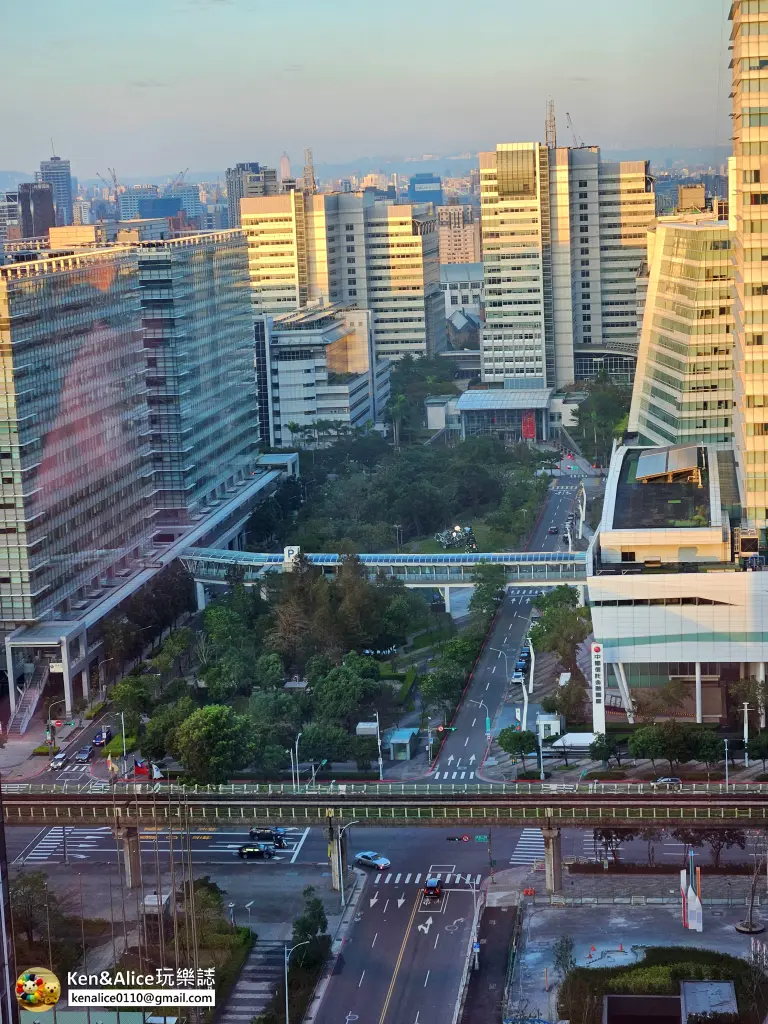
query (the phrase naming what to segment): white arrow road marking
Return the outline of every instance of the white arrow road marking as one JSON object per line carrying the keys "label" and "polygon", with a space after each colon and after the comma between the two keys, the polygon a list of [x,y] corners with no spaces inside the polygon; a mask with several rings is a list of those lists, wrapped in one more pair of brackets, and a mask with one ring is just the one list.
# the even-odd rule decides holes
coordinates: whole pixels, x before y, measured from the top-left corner
{"label": "white arrow road marking", "polygon": [[473,755],[471,755],[469,759],[469,763],[470,765],[474,763],[476,759],[476,757],[473,753]]}
{"label": "white arrow road marking", "polygon": [[374,897],[370,898],[369,902],[371,908],[375,905],[378,900],[378,893],[375,893]]}
{"label": "white arrow road marking", "polygon": [[75,854],[71,854],[71,856],[77,859],[88,859],[87,855],[80,854],[74,853]]}
{"label": "white arrow road marking", "polygon": [[424,933],[424,934],[428,934],[430,928],[433,923],[433,919],[430,915],[427,920],[422,924],[417,925],[418,929]]}
{"label": "white arrow road marking", "polygon": [[397,898],[398,909],[399,907],[400,909],[405,902],[405,898],[404,893],[401,897]]}
{"label": "white arrow road marking", "polygon": [[451,765],[455,758],[454,755],[451,754],[448,758],[447,760],[449,765]]}
{"label": "white arrow road marking", "polygon": [[453,933],[457,932],[459,924],[464,922],[464,918],[460,918],[454,920],[452,924],[445,926],[446,932]]}

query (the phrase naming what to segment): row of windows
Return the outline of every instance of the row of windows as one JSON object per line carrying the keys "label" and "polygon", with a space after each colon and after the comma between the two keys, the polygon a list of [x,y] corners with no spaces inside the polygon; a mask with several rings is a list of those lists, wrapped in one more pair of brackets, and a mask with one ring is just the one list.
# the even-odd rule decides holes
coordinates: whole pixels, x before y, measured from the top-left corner
{"label": "row of windows", "polygon": [[[697,596],[692,597],[663,598],[641,599],[622,599],[598,601],[590,601],[590,607],[646,607],[650,606],[711,605],[726,605],[730,603]],[[688,674],[686,673],[674,673],[678,674]]]}

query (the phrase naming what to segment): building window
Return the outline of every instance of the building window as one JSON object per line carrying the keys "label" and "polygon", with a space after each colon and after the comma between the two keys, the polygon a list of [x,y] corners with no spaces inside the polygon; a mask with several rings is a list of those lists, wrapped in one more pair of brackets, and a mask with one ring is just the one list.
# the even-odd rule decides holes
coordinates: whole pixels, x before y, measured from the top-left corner
{"label": "building window", "polygon": [[458,301],[459,299],[458,295],[454,295],[452,294],[450,298],[451,298],[451,305],[458,305]]}
{"label": "building window", "polygon": [[355,251],[355,246],[353,245],[347,245],[345,250],[349,253],[354,253]]}
{"label": "building window", "polygon": [[589,238],[587,237],[583,237],[583,235],[580,239],[581,246],[582,245],[588,245],[589,243]]}
{"label": "building window", "polygon": [[587,322],[591,321],[591,314],[583,314],[582,318],[583,322]]}
{"label": "building window", "polygon": [[634,551],[621,551],[621,562],[635,562],[636,560]]}
{"label": "building window", "polygon": [[350,297],[355,297],[357,296],[357,292],[355,288],[351,288],[347,291]]}
{"label": "building window", "polygon": [[462,304],[468,304],[469,302],[469,295],[463,294],[461,296],[461,300]]}
{"label": "building window", "polygon": [[582,214],[584,213],[580,214],[580,221],[588,221],[590,215],[586,214]]}
{"label": "building window", "polygon": [[590,261],[588,260],[590,259],[582,259],[581,262],[581,266],[584,267],[589,266]]}
{"label": "building window", "polygon": [[585,180],[579,180],[578,185],[580,189],[587,188],[587,181]]}
{"label": "building window", "polygon": [[349,232],[350,231],[354,231],[354,225],[352,224],[346,224],[345,226],[345,230]]}
{"label": "building window", "polygon": [[347,257],[347,263],[350,264],[355,264],[355,258],[353,257]]}
{"label": "building window", "polygon": [[346,241],[349,242],[354,242],[354,235],[352,234],[347,234],[346,237]]}
{"label": "building window", "polygon": [[580,210],[584,211],[588,210],[588,204],[584,203],[580,203],[579,208]]}
{"label": "building window", "polygon": [[589,278],[590,276],[590,271],[588,270],[582,270],[581,273],[581,277],[584,278]]}
{"label": "building window", "polygon": [[586,200],[588,197],[586,192],[580,192],[579,195],[579,199],[582,200]]}
{"label": "building window", "polygon": [[587,247],[582,247],[581,250],[581,255],[586,257],[589,253],[589,248]]}

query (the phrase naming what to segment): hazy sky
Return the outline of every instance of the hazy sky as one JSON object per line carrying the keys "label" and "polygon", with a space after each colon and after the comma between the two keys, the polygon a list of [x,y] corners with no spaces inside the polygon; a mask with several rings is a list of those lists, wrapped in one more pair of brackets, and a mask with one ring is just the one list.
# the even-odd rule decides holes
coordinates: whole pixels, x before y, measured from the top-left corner
{"label": "hazy sky", "polygon": [[564,114],[569,110],[583,141],[608,149],[671,145],[708,146],[728,142],[728,0],[289,0],[38,0],[3,4],[2,31],[0,168],[31,171],[49,154],[52,136],[59,155],[70,158],[74,174],[84,179],[113,165],[124,176],[221,168],[243,159],[275,164],[284,148],[300,171],[302,147],[312,145],[316,162],[339,162],[365,155],[447,154],[490,147],[498,141],[541,139],[547,96],[554,97],[559,119],[559,141],[569,143]]}

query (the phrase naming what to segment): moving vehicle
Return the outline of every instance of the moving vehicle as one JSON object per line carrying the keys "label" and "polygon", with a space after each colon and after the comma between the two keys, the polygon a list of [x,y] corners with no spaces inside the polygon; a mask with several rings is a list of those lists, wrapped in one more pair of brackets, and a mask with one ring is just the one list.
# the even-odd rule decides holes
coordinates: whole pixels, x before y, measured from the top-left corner
{"label": "moving vehicle", "polygon": [[274,850],[268,845],[261,843],[253,843],[251,844],[245,844],[239,847],[237,851],[237,856],[241,859],[256,859],[269,860],[273,858],[274,854]]}
{"label": "moving vehicle", "polygon": [[682,786],[682,780],[678,777],[661,777],[655,780],[654,785]]}
{"label": "moving vehicle", "polygon": [[549,527],[548,532],[549,534],[554,535],[558,534],[559,530],[559,528],[557,525],[553,525]]}
{"label": "moving vehicle", "polygon": [[93,755],[93,746],[89,744],[90,745],[85,746],[76,752],[74,759],[75,763],[80,764],[88,763]]}
{"label": "moving vehicle", "polygon": [[107,745],[106,744],[111,740],[113,735],[110,727],[102,727],[95,736],[93,740],[93,744],[98,747]]}
{"label": "moving vehicle", "polygon": [[49,765],[49,770],[60,770],[66,765],[69,759],[67,754],[63,752],[58,752],[52,759]]}
{"label": "moving vehicle", "polygon": [[524,673],[520,671],[516,671],[512,673],[511,681],[514,683],[524,683]]}
{"label": "moving vehicle", "polygon": [[424,887],[423,894],[423,899],[426,901],[437,900],[441,898],[443,894],[442,886],[440,880],[436,878],[428,878]]}
{"label": "moving vehicle", "polygon": [[390,860],[382,855],[372,851],[364,851],[356,854],[354,860],[355,864],[361,866],[371,867],[379,871],[383,871],[390,867]]}
{"label": "moving vehicle", "polygon": [[275,848],[284,849],[286,846],[286,829],[282,827],[276,827],[269,826],[265,827],[253,827],[249,829],[249,838],[260,843],[272,844]]}

